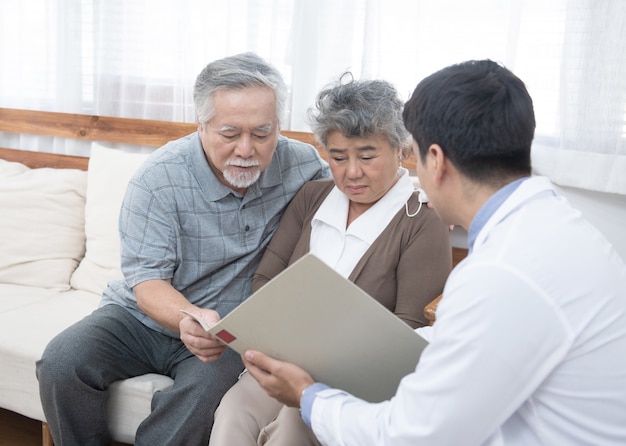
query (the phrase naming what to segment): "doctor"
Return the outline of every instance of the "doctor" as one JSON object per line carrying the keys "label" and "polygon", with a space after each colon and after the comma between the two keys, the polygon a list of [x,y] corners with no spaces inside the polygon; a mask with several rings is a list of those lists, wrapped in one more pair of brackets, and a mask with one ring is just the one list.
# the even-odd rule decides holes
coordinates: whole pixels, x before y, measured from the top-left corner
{"label": "doctor", "polygon": [[443,220],[467,229],[470,254],[449,276],[431,333],[427,333],[430,341],[414,373],[404,377],[393,399],[374,405],[317,382],[305,371],[292,364],[275,360],[259,352],[249,350],[244,356],[245,365],[269,395],[290,406],[300,407],[304,421],[310,425],[321,443],[328,445],[523,445],[626,444],[626,266],[607,240],[559,195],[547,178],[531,176],[530,152],[535,125],[532,101],[522,81],[507,69],[491,61],[470,61],[442,69],[420,82],[404,109],[403,119],[414,140],[418,176],[434,208]]}

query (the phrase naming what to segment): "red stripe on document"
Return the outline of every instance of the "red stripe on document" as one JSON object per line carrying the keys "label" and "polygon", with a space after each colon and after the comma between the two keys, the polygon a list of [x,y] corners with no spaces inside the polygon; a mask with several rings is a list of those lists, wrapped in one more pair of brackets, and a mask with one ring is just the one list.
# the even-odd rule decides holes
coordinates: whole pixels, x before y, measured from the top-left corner
{"label": "red stripe on document", "polygon": [[236,340],[236,337],[234,336],[226,330],[222,330],[216,334],[216,336],[226,343],[230,343],[235,340]]}

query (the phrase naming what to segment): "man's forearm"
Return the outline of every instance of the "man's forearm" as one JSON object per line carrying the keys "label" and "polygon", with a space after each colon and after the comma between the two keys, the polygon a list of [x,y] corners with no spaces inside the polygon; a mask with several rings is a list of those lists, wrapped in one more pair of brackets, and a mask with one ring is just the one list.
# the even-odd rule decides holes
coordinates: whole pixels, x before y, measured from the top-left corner
{"label": "man's forearm", "polygon": [[183,295],[172,286],[168,280],[149,280],[136,285],[133,290],[135,294],[139,308],[147,315],[164,327],[174,332],[179,332],[179,322],[184,315],[180,313],[179,309],[193,309],[194,307]]}

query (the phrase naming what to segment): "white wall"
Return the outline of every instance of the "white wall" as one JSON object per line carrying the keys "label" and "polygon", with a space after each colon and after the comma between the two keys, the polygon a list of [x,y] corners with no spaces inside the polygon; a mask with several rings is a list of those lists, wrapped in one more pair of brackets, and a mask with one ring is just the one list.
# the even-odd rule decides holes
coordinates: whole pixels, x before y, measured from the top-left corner
{"label": "white wall", "polygon": [[613,245],[622,258],[626,260],[626,195],[610,194],[562,186],[557,189],[568,199],[572,206],[580,210],[587,219],[598,228]]}
{"label": "white wall", "polygon": [[[626,261],[626,195],[610,194],[574,188],[568,187],[557,186],[558,191],[567,198],[574,208],[579,209],[587,219],[601,231],[613,245],[622,258]],[[467,248],[467,232],[460,227],[455,229],[451,234],[451,242],[453,246]]]}

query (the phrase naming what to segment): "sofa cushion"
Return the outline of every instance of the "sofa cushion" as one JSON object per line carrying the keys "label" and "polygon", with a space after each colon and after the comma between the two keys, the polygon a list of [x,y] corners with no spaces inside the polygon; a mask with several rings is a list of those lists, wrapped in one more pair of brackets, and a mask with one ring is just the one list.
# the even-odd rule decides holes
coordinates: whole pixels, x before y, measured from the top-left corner
{"label": "sofa cushion", "polygon": [[91,313],[97,306],[101,296],[81,291],[73,290],[60,292],[52,289],[4,284],[0,284],[0,355],[0,407],[20,413],[34,419],[45,420],[39,397],[38,383],[35,372],[35,363],[40,358],[45,347],[52,338],[67,327]]}
{"label": "sofa cushion", "polygon": [[88,167],[85,215],[86,254],[71,278],[71,287],[99,294],[104,290],[108,281],[118,279],[122,277],[120,269],[120,246],[118,228],[118,219],[122,201],[128,182],[133,174],[149,154],[133,153],[109,148],[93,143]]}
{"label": "sofa cushion", "polygon": [[118,441],[133,444],[135,440],[135,434],[140,424],[151,412],[152,399],[154,392],[170,390],[174,382],[172,378],[158,374],[151,373],[114,382],[109,388],[109,397],[107,401],[107,422],[112,435]]}
{"label": "sofa cushion", "polygon": [[[37,420],[45,420],[39,397],[39,389],[35,371],[35,363],[41,356],[46,345],[55,335],[92,312],[99,305],[100,295],[78,290],[60,292],[49,289],[15,285],[0,284],[0,326],[4,327],[0,332],[0,401],[0,407],[8,409]],[[152,397],[155,391],[164,391],[172,387],[173,380],[165,376],[154,374],[148,374],[112,383],[107,402],[107,417],[110,430],[116,440],[132,444],[138,425],[150,414]]]}
{"label": "sofa cushion", "polygon": [[0,207],[2,214],[0,221],[0,283],[23,285],[62,290],[69,289],[70,277],[83,255],[85,239],[84,226],[84,210],[87,173],[79,170],[43,168],[31,169],[19,163],[0,160]]}

